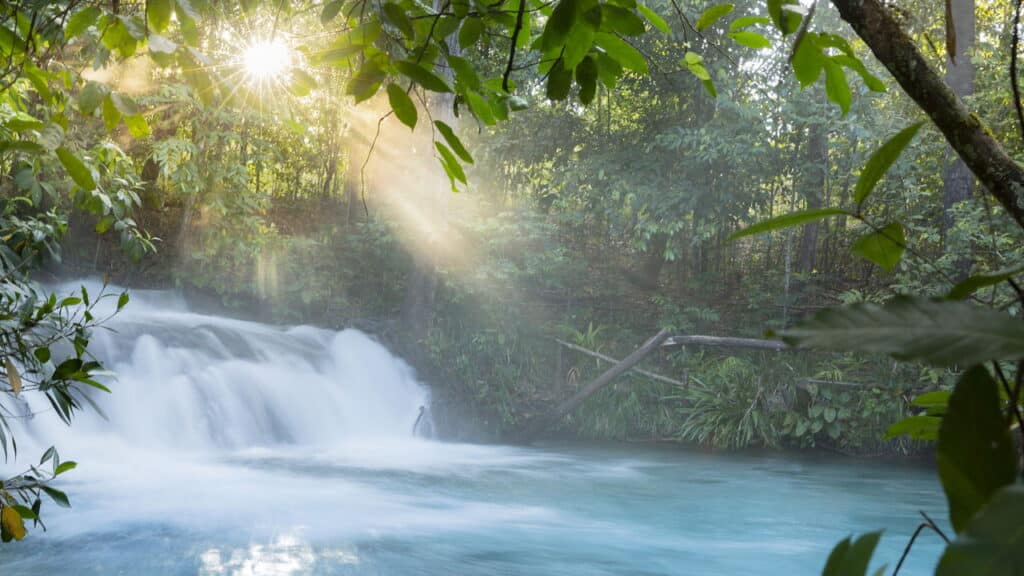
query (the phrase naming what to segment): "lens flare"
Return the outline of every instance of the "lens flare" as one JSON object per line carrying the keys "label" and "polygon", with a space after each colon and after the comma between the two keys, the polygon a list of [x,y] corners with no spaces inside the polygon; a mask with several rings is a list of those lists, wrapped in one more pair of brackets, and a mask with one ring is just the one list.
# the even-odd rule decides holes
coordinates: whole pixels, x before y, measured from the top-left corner
{"label": "lens flare", "polygon": [[277,79],[285,73],[292,65],[291,51],[285,43],[279,39],[254,42],[247,47],[243,55],[243,65],[250,78],[261,83]]}

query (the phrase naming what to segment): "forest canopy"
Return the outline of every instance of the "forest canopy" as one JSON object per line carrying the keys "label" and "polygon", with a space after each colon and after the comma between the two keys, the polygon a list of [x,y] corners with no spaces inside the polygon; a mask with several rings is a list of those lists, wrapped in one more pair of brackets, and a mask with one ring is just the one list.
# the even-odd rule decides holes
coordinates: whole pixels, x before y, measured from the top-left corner
{"label": "forest canopy", "polygon": [[[69,270],[105,274],[129,285],[177,286],[280,323],[363,324],[392,337],[448,383],[438,391],[492,435],[511,438],[541,422],[579,437],[668,439],[722,447],[823,447],[849,453],[917,453],[934,449],[955,535],[939,562],[938,574],[1007,573],[1020,566],[1021,387],[1024,383],[1023,273],[1024,113],[1018,88],[1019,3],[947,0],[944,10],[918,3],[884,4],[876,0],[744,3],[613,0],[257,1],[24,1],[5,2],[0,13],[0,184],[0,298],[3,395],[0,401],[0,447],[16,453],[10,420],[22,394],[43,394],[65,423],[107,389],[103,366],[88,353],[91,333],[109,319],[96,306],[106,298],[128,306],[128,293],[55,295],[36,281]],[[543,413],[599,374],[603,353],[621,358],[654,332],[780,338],[794,355],[782,361],[775,352],[668,348],[656,361],[671,377],[633,372],[551,423]],[[27,521],[40,522],[43,498],[69,505],[52,481],[77,466],[51,449],[25,473],[0,484],[0,525],[5,542],[25,538]],[[827,561],[825,574],[865,574],[879,533],[841,541]],[[928,517],[921,526],[945,534]]]}

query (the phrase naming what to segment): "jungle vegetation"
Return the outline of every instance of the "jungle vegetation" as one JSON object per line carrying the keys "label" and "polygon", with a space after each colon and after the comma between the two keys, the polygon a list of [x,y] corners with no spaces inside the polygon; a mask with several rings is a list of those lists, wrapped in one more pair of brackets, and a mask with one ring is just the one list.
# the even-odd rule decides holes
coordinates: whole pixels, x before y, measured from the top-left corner
{"label": "jungle vegetation", "polygon": [[[630,371],[559,423],[559,432],[582,438],[674,440],[722,448],[818,448],[850,453],[935,455],[956,533],[937,572],[1007,574],[1023,565],[1019,528],[1024,499],[1020,488],[1024,327],[1021,323],[1024,207],[1024,115],[1017,83],[1020,5],[1000,0],[947,0],[946,5],[865,0],[735,2],[603,0],[392,1],[10,0],[0,10],[0,250],[1,444],[6,455],[17,449],[8,424],[21,394],[45,394],[65,422],[88,403],[103,368],[88,353],[89,333],[106,320],[92,312],[100,297],[128,304],[127,295],[50,294],[36,282],[56,274],[97,274],[130,286],[173,286],[275,322],[365,327],[396,343],[435,383],[439,405],[475,423],[450,435],[508,437],[603,370],[600,362],[556,341],[621,358],[659,328],[683,334],[781,338],[795,350],[783,352],[690,346],[667,349],[648,367],[670,381]],[[42,514],[42,498],[69,505],[52,480],[75,467],[53,449],[22,475],[0,483],[3,541],[20,540]],[[842,541],[827,561],[826,574],[864,574],[878,535]]]}

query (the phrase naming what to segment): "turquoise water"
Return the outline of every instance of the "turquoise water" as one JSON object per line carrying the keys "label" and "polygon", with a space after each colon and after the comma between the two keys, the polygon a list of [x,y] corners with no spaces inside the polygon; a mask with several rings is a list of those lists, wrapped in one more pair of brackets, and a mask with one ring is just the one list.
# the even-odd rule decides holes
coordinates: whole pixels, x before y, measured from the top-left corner
{"label": "turquoise water", "polygon": [[[528,448],[441,443],[414,435],[421,407],[429,404],[429,390],[407,365],[368,335],[352,330],[336,332],[309,327],[284,328],[191,313],[173,294],[134,292],[132,303],[107,331],[97,332],[91,348],[118,377],[106,380],[113,393],[93,397],[108,417],[83,412],[69,429],[54,418],[44,400],[25,396],[24,417],[13,422],[22,460],[0,464],[0,477],[24,469],[27,460],[54,444],[80,467],[60,478],[59,487],[69,493],[74,509],[43,508],[50,531],[33,530],[25,542],[0,547],[2,576],[127,576],[472,575],[771,575],[817,574],[835,542],[848,534],[887,528],[878,557],[893,566],[924,509],[945,525],[943,499],[934,473],[928,469],[855,460],[807,459],[791,455],[715,455],[634,445],[603,447],[569,445]],[[929,574],[939,554],[937,538],[925,533],[902,574]]]}
{"label": "turquoise water", "polygon": [[[941,518],[944,507],[934,474],[924,469],[850,460],[805,459],[779,456],[730,456],[637,447],[570,447],[539,449],[406,442],[325,454],[264,450],[229,455],[218,461],[183,458],[173,482],[158,478],[68,487],[78,503],[73,511],[52,515],[50,533],[35,532],[21,545],[0,547],[4,575],[141,575],[528,574],[575,575],[628,574],[778,575],[817,574],[832,545],[847,534],[887,527],[876,558],[893,566],[916,524],[919,508]],[[940,549],[936,537],[925,532],[901,573],[908,575],[930,573]]]}

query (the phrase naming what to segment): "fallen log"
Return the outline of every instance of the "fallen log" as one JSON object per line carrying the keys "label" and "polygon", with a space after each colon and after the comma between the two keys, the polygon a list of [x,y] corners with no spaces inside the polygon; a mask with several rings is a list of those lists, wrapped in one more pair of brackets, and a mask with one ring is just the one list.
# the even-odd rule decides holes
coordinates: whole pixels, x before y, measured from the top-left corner
{"label": "fallen log", "polygon": [[[614,364],[620,363],[620,360],[566,341],[555,339],[556,342],[565,347],[595,358]],[[667,377],[653,372],[636,367],[632,367],[631,371],[655,380],[674,385],[679,387],[686,388],[687,386],[686,382]]]}
{"label": "fallen log", "polygon": [[670,347],[690,345],[707,346],[749,348],[781,351],[794,349],[780,341],[749,338],[708,336],[704,335],[675,335],[668,338],[662,343],[662,347]]}
{"label": "fallen log", "polygon": [[552,419],[556,421],[575,409],[591,396],[612,381],[616,377],[629,370],[661,345],[664,340],[669,337],[668,331],[663,329],[649,339],[635,351],[625,358],[612,366],[599,376],[585,386],[569,399],[560,404],[552,414]]}

